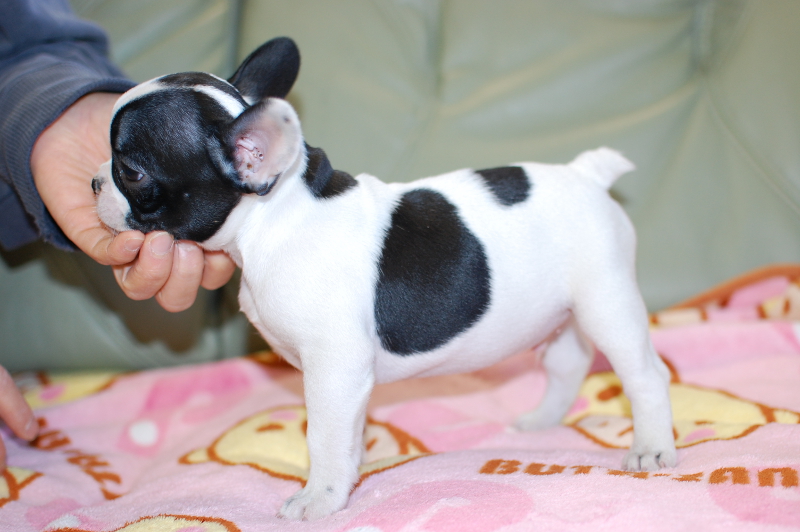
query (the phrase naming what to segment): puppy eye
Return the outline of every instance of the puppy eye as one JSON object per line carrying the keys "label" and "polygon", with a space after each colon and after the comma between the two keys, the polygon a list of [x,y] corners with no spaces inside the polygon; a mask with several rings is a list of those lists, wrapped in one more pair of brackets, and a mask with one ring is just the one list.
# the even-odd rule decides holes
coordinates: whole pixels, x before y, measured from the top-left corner
{"label": "puppy eye", "polygon": [[133,169],[132,169],[125,165],[121,165],[122,172],[126,179],[131,182],[138,182],[142,180],[146,175]]}

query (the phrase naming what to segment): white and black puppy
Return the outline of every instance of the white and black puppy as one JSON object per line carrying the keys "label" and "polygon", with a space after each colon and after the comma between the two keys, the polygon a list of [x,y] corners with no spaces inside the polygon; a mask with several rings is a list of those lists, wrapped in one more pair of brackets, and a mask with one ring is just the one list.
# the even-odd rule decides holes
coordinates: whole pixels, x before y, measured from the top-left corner
{"label": "white and black puppy", "polygon": [[567,165],[524,163],[483,170],[466,169],[405,184],[387,184],[367,174],[353,176],[333,169],[323,151],[305,144],[297,114],[284,99],[299,72],[299,53],[290,38],[272,39],[249,56],[228,82],[205,73],[174,74],[143,83],[119,98],[111,125],[112,160],[103,165],[94,183],[99,217],[113,230],[167,231],[177,239],[196,240],[206,249],[227,251],[242,269],[240,303],[244,312],[274,349],[304,373],[311,471],[306,486],[285,502],[279,514],[292,519],[318,519],[344,507],[358,478],[367,403],[374,384],[408,378],[475,370],[542,343],[549,343],[543,362],[549,383],[540,406],[517,421],[522,430],[557,425],[570,407],[590,366],[594,344],[607,356],[621,380],[632,407],[635,440],[622,465],[629,470],[651,470],[676,464],[666,368],[650,343],[646,310],[635,280],[635,234],[629,219],[607,192],[613,181],[634,166],[617,152],[604,148],[583,153]]}

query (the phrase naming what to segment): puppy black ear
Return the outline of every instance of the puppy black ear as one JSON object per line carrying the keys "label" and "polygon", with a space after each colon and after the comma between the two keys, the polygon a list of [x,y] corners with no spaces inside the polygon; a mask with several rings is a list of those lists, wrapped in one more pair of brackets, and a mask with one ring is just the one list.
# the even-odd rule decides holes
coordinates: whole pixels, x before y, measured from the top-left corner
{"label": "puppy black ear", "polygon": [[304,144],[298,117],[289,103],[281,99],[269,98],[247,109],[233,121],[224,137],[224,142],[228,156],[227,161],[217,165],[229,171],[223,171],[224,175],[232,176],[235,186],[246,193],[267,194],[282,175],[296,165],[300,156],[301,148]]}
{"label": "puppy black ear", "polygon": [[251,105],[269,97],[285,98],[292,87],[298,75],[300,64],[300,55],[297,47],[293,40],[287,37],[279,37],[266,42],[247,57],[228,81],[237,88],[245,100]]}

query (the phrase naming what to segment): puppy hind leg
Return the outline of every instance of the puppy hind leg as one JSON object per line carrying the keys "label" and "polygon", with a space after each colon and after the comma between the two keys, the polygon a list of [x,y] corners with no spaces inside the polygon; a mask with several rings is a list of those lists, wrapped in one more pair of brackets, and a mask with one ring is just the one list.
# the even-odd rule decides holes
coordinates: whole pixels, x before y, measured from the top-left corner
{"label": "puppy hind leg", "polygon": [[576,300],[574,312],[581,329],[600,351],[604,353],[621,382],[625,393],[631,403],[634,431],[632,445],[623,462],[623,468],[633,471],[650,471],[665,467],[673,467],[677,460],[672,427],[672,418],[669,394],[669,371],[657,354],[650,339],[647,312],[635,283],[620,276],[614,276],[614,280],[595,280]]}
{"label": "puppy hind leg", "polygon": [[593,348],[581,335],[577,329],[573,319],[568,324],[555,340],[547,347],[542,363],[548,378],[545,394],[536,409],[519,417],[515,426],[522,430],[536,430],[558,425],[571,407],[587,374],[593,358]]}

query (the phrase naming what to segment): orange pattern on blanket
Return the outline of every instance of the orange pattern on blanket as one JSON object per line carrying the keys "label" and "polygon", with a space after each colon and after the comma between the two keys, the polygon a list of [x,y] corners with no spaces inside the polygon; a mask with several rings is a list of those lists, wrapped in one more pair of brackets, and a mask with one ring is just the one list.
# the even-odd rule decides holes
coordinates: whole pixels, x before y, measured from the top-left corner
{"label": "orange pattern on blanket", "polygon": [[604,468],[599,466],[573,465],[569,466],[554,464],[531,463],[526,465],[518,460],[497,458],[489,460],[478,469],[480,475],[499,475],[503,476],[516,475],[544,476],[557,475],[564,477],[579,475],[603,475],[632,478],[641,480],[654,479],[662,479],[680,482],[695,482],[713,485],[757,485],[763,488],[771,488],[777,486],[785,488],[798,488],[798,469],[793,467],[764,468],[752,470],[741,466],[716,468],[709,473],[704,471],[688,474],[664,472],[635,472]]}
{"label": "orange pattern on blanket", "polygon": [[[305,483],[308,477],[309,461],[306,439],[306,409],[302,406],[285,406],[262,411],[240,422],[218,437],[210,446],[196,450],[182,457],[179,462],[186,464],[194,464],[214,461],[226,465],[246,465],[275,477]],[[392,468],[429,453],[428,449],[420,441],[398,428],[388,423],[379,422],[368,418],[365,433],[365,454],[361,468],[362,479],[372,474]]]}
{"label": "orange pattern on blanket", "polygon": [[[673,426],[677,447],[681,448],[712,440],[728,440],[743,437],[764,425],[773,422],[789,424],[800,424],[800,413],[771,407],[741,398],[727,392],[673,381],[669,386],[673,412]],[[582,386],[577,400],[563,422],[604,447],[627,448],[632,444],[633,432],[630,403],[623,393],[621,383],[613,372],[601,372],[589,376]]]}
{"label": "orange pattern on blanket", "polygon": [[[758,302],[745,311],[752,311],[752,318],[792,320],[800,320],[800,264],[769,266],[747,273],[722,284],[679,304],[651,315],[651,324],[655,327],[665,327],[695,324],[708,320],[711,315],[729,312],[740,306],[749,307],[747,300],[747,293],[769,287],[776,289],[776,293]],[[745,303],[741,301],[744,294]]]}
{"label": "orange pattern on blanket", "polygon": [[42,474],[37,472],[15,467],[8,467],[0,476],[0,508],[9,502],[19,500],[20,491]]}
{"label": "orange pattern on blanket", "polygon": [[[191,530],[193,532],[240,532],[239,528],[229,521],[218,518],[176,515],[163,515],[143,517],[132,523],[127,524],[120,528],[114,529],[108,532],[183,532]],[[59,528],[49,532],[93,532],[88,530],[73,528]]]}
{"label": "orange pattern on blanket", "polygon": [[88,453],[79,449],[72,447],[72,442],[68,435],[61,430],[49,428],[47,419],[43,417],[36,418],[41,429],[36,439],[31,442],[31,446],[46,451],[58,451],[67,456],[66,461],[75,466],[95,481],[104,497],[108,500],[112,500],[122,495],[109,490],[110,484],[119,485],[122,481],[121,476],[112,470],[109,462],[97,454]]}

